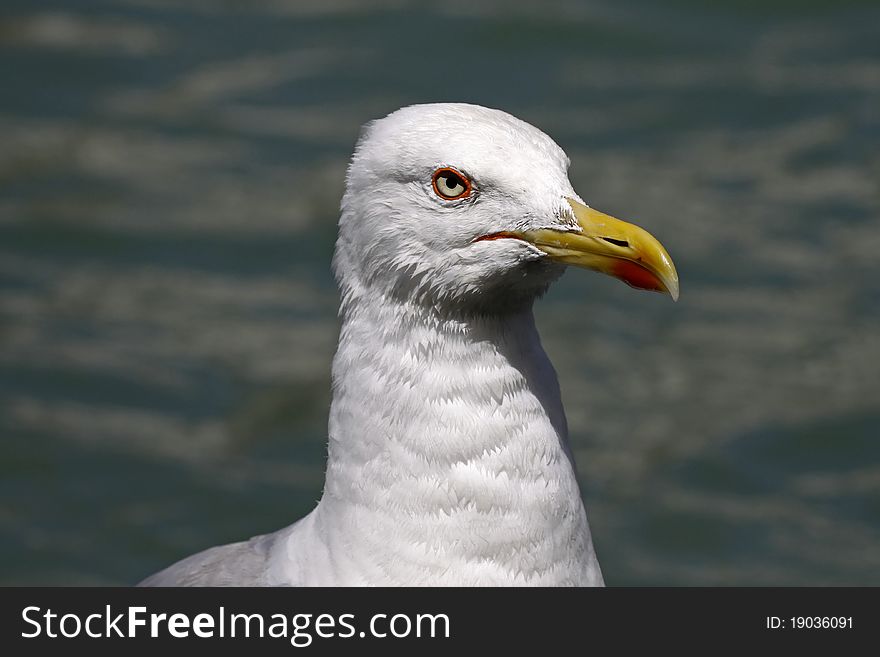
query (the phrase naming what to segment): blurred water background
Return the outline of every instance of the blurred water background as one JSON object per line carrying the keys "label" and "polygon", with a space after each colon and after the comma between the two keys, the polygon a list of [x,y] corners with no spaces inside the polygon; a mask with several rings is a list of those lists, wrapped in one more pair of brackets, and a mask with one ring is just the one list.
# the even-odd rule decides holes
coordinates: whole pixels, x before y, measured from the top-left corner
{"label": "blurred water background", "polygon": [[309,0],[3,0],[0,35],[0,584],[127,584],[195,550],[280,528],[312,509],[322,487],[331,356],[335,346],[337,297],[329,267],[344,169],[361,123],[413,102],[459,100],[502,108],[543,128],[572,155],[571,182],[592,205],[650,228],[673,253],[683,283],[679,304],[586,272],[569,272],[536,310],[546,347],[559,372],[597,551],[610,585],[880,585],[880,4],[848,1],[505,1]]}

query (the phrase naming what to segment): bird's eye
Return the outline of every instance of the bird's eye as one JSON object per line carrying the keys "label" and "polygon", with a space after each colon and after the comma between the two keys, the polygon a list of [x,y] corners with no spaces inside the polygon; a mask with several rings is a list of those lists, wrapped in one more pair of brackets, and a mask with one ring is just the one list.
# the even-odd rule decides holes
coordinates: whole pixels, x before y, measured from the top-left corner
{"label": "bird's eye", "polygon": [[433,175],[432,182],[435,193],[443,199],[452,200],[464,198],[470,195],[472,190],[472,185],[470,180],[466,176],[451,168],[444,167],[435,171]]}

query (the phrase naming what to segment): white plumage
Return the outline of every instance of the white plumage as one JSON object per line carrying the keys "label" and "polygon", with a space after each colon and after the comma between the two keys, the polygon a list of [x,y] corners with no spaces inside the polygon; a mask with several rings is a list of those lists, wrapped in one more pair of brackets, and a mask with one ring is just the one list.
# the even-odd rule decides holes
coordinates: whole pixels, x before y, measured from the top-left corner
{"label": "white plumage", "polygon": [[[572,260],[588,232],[579,212],[589,212],[567,179],[568,157],[551,139],[537,129],[502,112],[470,105],[441,104],[406,107],[366,127],[349,167],[333,266],[341,293],[341,329],[332,372],[333,399],[329,419],[329,453],[324,493],[314,512],[279,532],[196,554],[145,580],[143,585],[602,585],[602,580],[567,441],[567,427],[554,370],[542,348],[532,315],[532,304],[563,271],[563,261],[609,272],[643,288],[642,280],[609,268],[627,261],[654,275],[656,287],[677,296],[677,279],[632,244],[636,256],[606,254],[603,266],[596,264],[596,250],[618,248],[623,240],[601,237],[585,263]],[[468,192],[458,199],[441,195],[459,182]]]}

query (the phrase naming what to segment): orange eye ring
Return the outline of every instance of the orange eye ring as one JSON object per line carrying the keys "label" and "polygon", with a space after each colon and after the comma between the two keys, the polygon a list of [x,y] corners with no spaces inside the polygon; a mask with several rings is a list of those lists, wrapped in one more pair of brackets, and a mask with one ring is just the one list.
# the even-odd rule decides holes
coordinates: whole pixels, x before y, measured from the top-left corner
{"label": "orange eye ring", "polygon": [[436,195],[445,200],[457,200],[471,196],[473,188],[471,180],[465,175],[453,168],[449,167],[441,167],[436,170],[432,177],[432,186]]}

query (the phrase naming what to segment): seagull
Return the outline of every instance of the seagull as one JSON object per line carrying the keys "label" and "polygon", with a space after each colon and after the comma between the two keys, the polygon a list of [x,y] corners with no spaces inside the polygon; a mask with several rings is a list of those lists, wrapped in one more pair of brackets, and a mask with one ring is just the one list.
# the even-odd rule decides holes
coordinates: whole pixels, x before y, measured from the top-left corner
{"label": "seagull", "polygon": [[347,172],[332,267],[340,290],[340,334],[333,363],[326,478],[322,496],[314,511],[286,528],[242,542],[209,548],[141,581],[145,586],[604,586],[577,480],[556,373],[540,343],[532,306],[570,264],[611,275],[633,287],[679,296],[678,274],[665,248],[645,230],[590,208],[573,188],[566,174],[571,160],[544,132],[502,111],[469,104],[443,103],[407,106],[363,127]]}

